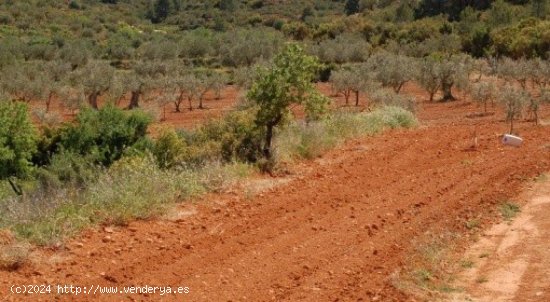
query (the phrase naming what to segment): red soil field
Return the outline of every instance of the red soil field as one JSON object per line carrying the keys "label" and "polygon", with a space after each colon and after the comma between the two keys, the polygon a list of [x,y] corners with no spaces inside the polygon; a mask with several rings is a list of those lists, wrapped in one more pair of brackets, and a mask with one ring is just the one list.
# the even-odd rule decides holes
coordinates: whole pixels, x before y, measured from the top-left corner
{"label": "red soil field", "polygon": [[[484,226],[496,220],[500,202],[517,196],[527,181],[550,169],[550,127],[521,122],[516,127],[526,142],[519,148],[504,147],[498,137],[508,129],[500,113],[480,118],[466,117],[481,110],[466,100],[446,103],[425,103],[426,95],[409,84],[404,92],[418,95],[420,127],[408,130],[392,130],[378,136],[353,140],[315,160],[297,163],[287,183],[271,187],[254,196],[239,188],[220,194],[210,194],[194,202],[185,203],[178,208],[180,218],[133,222],[127,227],[90,229],[55,251],[43,247],[36,250],[42,260],[31,263],[14,272],[0,272],[0,294],[5,300],[62,301],[413,301],[413,297],[395,287],[392,277],[403,267],[415,252],[416,244],[429,233],[453,232],[467,235],[466,221],[478,217]],[[188,286],[191,292],[186,295],[93,295],[67,296],[22,295],[9,294],[9,286],[40,283],[88,286]],[[194,113],[170,114],[168,121],[171,125],[192,126],[208,117]],[[225,97],[222,102],[206,101],[215,116],[232,106]],[[478,138],[478,148],[471,148],[475,130]],[[265,178],[267,182],[280,183],[280,178]]]}

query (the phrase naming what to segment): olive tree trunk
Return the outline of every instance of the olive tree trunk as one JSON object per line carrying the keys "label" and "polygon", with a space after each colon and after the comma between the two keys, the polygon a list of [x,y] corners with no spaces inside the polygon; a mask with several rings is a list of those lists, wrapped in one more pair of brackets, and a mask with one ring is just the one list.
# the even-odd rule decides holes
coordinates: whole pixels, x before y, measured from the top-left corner
{"label": "olive tree trunk", "polygon": [[139,102],[141,94],[141,91],[137,90],[138,91],[132,91],[131,94],[130,104],[125,108],[129,110],[136,108],[139,108]]}
{"label": "olive tree trunk", "polygon": [[98,102],[98,98],[100,93],[98,92],[94,92],[90,94],[88,98],[89,105],[94,109],[99,109]]}
{"label": "olive tree trunk", "polygon": [[442,101],[453,101],[457,99],[452,95],[452,91],[453,83],[449,83],[444,82],[442,85],[443,96]]}

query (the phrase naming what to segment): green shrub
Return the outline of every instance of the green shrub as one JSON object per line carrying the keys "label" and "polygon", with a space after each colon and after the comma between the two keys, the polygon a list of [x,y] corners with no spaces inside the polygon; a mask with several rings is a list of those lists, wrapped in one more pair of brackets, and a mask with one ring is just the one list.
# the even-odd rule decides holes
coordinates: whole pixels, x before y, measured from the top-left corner
{"label": "green shrub", "polygon": [[386,88],[382,88],[374,91],[370,97],[373,103],[380,105],[392,107],[399,107],[411,112],[416,112],[416,98],[411,95],[402,94],[398,94],[391,90]]}
{"label": "green shrub", "polygon": [[25,104],[0,101],[0,179],[4,179],[13,176],[24,178],[29,176],[32,170],[32,164],[31,160],[34,152],[36,151],[37,145],[38,134],[29,117],[27,111],[27,107]]}
{"label": "green shrub", "polygon": [[507,201],[500,205],[499,208],[501,214],[504,219],[508,221],[512,220],[521,210],[519,206],[517,204]]}
{"label": "green shrub", "polygon": [[83,155],[63,150],[63,151],[53,155],[49,165],[38,169],[36,175],[37,180],[41,183],[43,188],[50,190],[64,186],[68,186],[81,188],[90,183],[96,178],[100,169],[94,162],[94,159],[92,155]]}
{"label": "green shrub", "polygon": [[509,25],[506,27],[491,32],[491,38],[493,42],[492,49],[493,54],[497,56],[509,56],[514,58],[531,57],[540,57],[547,58],[550,50],[550,43],[547,41],[550,36],[550,21],[546,21],[534,19],[525,19],[517,24]]}
{"label": "green shrub", "polygon": [[183,139],[181,139],[173,129],[165,129],[161,134],[156,141],[153,147],[153,154],[155,157],[160,168],[171,168],[177,164],[182,162],[185,149],[187,145]]}
{"label": "green shrub", "polygon": [[246,109],[244,110],[237,110],[228,114],[222,119],[212,120],[192,131],[180,130],[178,136],[182,139],[178,142],[171,131],[164,132],[157,141],[154,153],[161,166],[169,167],[177,164],[198,166],[213,161],[232,162],[236,161],[249,162],[256,162],[261,155],[261,143],[262,139],[261,130],[255,124],[255,109]]}
{"label": "green shrub", "polygon": [[13,18],[10,14],[6,13],[0,13],[0,24],[6,25],[9,24],[13,23]]}
{"label": "green shrub", "polygon": [[375,113],[381,115],[383,125],[387,127],[393,128],[409,128],[417,125],[417,120],[413,113],[404,109],[405,108],[391,106],[387,106],[380,110]]}
{"label": "green shrub", "polygon": [[72,9],[78,10],[81,9],[81,5],[76,1],[73,0],[69,2],[69,8]]}
{"label": "green shrub", "polygon": [[260,130],[255,123],[255,109],[249,109],[247,110],[235,111],[229,114],[222,120],[213,120],[202,127],[199,132],[199,135],[210,139],[219,142],[221,151],[221,156],[223,160],[228,162],[238,160],[248,162],[255,162],[260,156],[260,147],[262,138]]}
{"label": "green shrub", "polygon": [[76,123],[66,125],[61,131],[59,143],[57,145],[60,150],[65,150],[83,155],[92,155],[96,162],[108,166],[121,157],[126,149],[145,137],[147,128],[151,121],[150,117],[144,113],[139,111],[133,111],[129,113],[109,105],[98,110],[86,109],[80,112],[76,119]]}

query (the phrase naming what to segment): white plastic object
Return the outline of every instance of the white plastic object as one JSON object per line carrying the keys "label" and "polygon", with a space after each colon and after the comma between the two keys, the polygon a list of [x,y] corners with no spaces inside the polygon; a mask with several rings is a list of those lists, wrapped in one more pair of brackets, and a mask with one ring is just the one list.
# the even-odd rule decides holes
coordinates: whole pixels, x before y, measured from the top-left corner
{"label": "white plastic object", "polygon": [[509,134],[505,134],[502,139],[502,143],[506,145],[514,146],[518,147],[522,145],[523,141],[523,139],[517,136],[516,136]]}

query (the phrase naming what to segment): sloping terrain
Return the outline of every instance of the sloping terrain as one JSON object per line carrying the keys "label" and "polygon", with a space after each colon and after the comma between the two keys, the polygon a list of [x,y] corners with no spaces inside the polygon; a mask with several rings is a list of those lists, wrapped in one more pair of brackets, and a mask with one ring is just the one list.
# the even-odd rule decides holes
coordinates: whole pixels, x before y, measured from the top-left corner
{"label": "sloping terrain", "polygon": [[[15,272],[0,272],[0,294],[8,301],[21,301],[22,297],[8,292],[12,284],[59,284],[119,286],[188,286],[191,292],[184,296],[136,295],[138,294],[56,296],[61,301],[143,301],[406,301],[412,298],[395,288],[391,276],[403,266],[415,247],[415,241],[428,231],[436,233],[445,231],[466,232],[465,222],[481,215],[486,222],[496,215],[498,204],[517,194],[525,182],[550,169],[550,128],[523,123],[518,126],[526,144],[520,148],[508,148],[501,145],[498,137],[507,127],[494,116],[469,120],[465,116],[476,109],[467,102],[455,102],[446,104],[424,104],[419,114],[422,124],[417,129],[392,131],[380,136],[352,141],[314,161],[301,163],[288,183],[254,194],[247,190],[207,196],[198,202],[183,205],[178,219],[135,222],[126,227],[103,228],[86,232],[57,251],[39,250],[34,253],[35,263],[27,265]],[[34,295],[32,301],[50,301],[54,296]],[[471,148],[474,130],[477,132],[477,148]]]}

